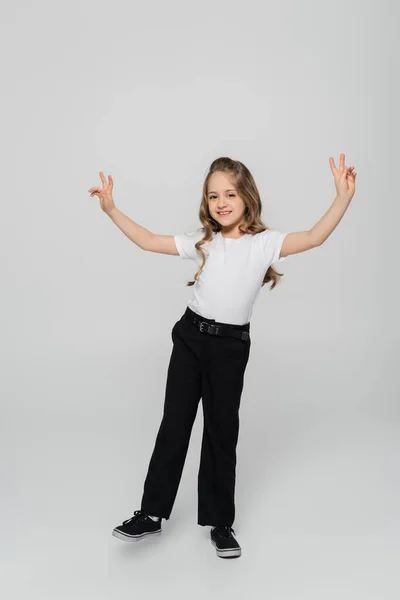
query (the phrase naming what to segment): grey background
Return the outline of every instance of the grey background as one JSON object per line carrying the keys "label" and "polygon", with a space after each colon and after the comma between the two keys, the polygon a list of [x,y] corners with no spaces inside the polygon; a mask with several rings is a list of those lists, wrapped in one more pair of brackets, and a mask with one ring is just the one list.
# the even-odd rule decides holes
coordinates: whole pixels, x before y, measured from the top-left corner
{"label": "grey background", "polygon": [[[398,168],[399,45],[395,38],[399,14],[395,2],[231,2],[88,2],[3,4],[1,31],[2,61],[2,216],[0,220],[2,277],[1,476],[2,482],[1,539],[2,587],[8,598],[125,598],[140,593],[140,597],[263,597],[274,600],[395,599],[399,594],[399,445],[398,192],[395,180]],[[252,172],[262,195],[264,224],[280,231],[309,230],[327,210],[336,195],[328,157],[338,162],[341,151],[358,173],[356,194],[341,223],[322,247],[290,257],[278,267],[285,277],[272,293],[262,288],[252,316],[252,346],[242,399],[237,471],[235,532],[244,552],[239,560],[219,560],[209,540],[209,527],[198,527],[196,487],[202,424],[200,405],[174,510],[160,537],[129,546],[111,537],[111,529],[139,508],[144,479],[161,418],[173,325],[183,312],[192,290],[184,285],[194,273],[195,263],[173,256],[144,253],[115,227],[86,190],[100,182],[98,171],[114,175],[116,206],[152,232],[173,235],[197,226],[202,183],[211,160],[224,154],[243,161]]]}

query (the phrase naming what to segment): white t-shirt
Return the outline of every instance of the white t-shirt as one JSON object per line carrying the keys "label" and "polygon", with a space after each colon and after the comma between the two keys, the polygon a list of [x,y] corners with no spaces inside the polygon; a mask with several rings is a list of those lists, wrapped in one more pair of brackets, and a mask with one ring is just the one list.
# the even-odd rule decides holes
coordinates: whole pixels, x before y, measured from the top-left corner
{"label": "white t-shirt", "polygon": [[[206,318],[214,319],[219,322],[243,325],[250,321],[255,300],[260,292],[263,279],[269,266],[286,258],[280,256],[281,247],[287,233],[270,230],[255,234],[246,234],[239,239],[226,238],[222,236],[220,231],[212,233],[212,240],[203,245],[207,258],[203,269],[198,279],[192,287],[192,295],[187,304],[193,311]],[[202,263],[202,255],[193,247],[204,235],[204,231],[201,227],[193,231],[175,235],[174,240],[180,256],[184,259],[193,259],[197,265],[195,273]]]}

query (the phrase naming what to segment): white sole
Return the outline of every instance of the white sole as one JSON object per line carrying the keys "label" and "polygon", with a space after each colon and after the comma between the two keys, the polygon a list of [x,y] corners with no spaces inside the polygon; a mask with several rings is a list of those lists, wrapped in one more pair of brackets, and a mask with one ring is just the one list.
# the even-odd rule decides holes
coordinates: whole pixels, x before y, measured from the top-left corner
{"label": "white sole", "polygon": [[211,538],[211,542],[216,549],[216,552],[219,557],[232,557],[241,556],[241,549],[239,548],[225,549],[218,549],[216,543]]}
{"label": "white sole", "polygon": [[150,535],[158,535],[162,533],[162,529],[157,530],[149,532],[145,532],[141,534],[135,535],[133,535],[125,534],[120,531],[116,529],[112,530],[112,535],[117,538],[123,541],[130,542],[136,542]]}

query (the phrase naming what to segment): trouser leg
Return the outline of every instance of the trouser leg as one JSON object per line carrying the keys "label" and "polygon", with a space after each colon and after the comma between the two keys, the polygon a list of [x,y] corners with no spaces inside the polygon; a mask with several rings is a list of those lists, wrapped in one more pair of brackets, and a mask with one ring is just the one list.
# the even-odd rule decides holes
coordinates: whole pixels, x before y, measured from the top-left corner
{"label": "trouser leg", "polygon": [[144,487],[141,505],[141,509],[150,514],[169,519],[178,489],[186,457],[191,433],[201,395],[201,371],[197,348],[182,318],[175,325],[172,332],[173,347],[168,369],[163,415],[150,461]]}
{"label": "trouser leg", "polygon": [[251,342],[232,338],[210,338],[209,351],[209,360],[207,368],[203,374],[202,397],[204,424],[198,480],[198,525],[232,525],[235,518],[235,508],[234,499],[236,475],[236,449],[239,431],[239,410],[244,381],[244,375],[249,356]]}

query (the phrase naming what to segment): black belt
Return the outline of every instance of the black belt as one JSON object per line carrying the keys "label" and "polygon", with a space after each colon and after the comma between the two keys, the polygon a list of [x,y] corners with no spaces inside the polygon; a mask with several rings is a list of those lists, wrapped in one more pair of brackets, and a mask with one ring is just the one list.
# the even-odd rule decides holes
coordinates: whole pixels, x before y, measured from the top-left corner
{"label": "black belt", "polygon": [[191,321],[195,324],[202,333],[207,333],[213,335],[227,336],[234,337],[247,341],[250,339],[250,335],[248,331],[244,331],[226,326],[218,324],[218,325],[203,320],[195,315],[190,316]]}

